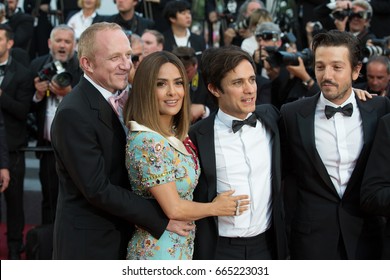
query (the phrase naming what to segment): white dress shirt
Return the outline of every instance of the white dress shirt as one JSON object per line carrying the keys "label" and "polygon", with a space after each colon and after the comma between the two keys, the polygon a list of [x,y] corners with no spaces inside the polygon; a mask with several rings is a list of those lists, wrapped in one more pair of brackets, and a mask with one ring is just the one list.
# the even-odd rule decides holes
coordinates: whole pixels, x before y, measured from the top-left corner
{"label": "white dress shirt", "polygon": [[74,30],[77,41],[79,39],[83,31],[89,27],[92,23],[96,15],[96,12],[87,17],[85,17],[82,10],[81,10],[76,13],[68,20],[67,25],[71,27]]}
{"label": "white dress shirt", "polygon": [[231,128],[232,120],[237,119],[224,113],[222,110],[219,110],[215,120],[214,132],[215,136],[216,169],[217,173],[217,192],[219,193],[234,189],[235,191],[234,195],[246,194],[250,196],[250,209],[239,216],[218,217],[219,236],[228,237],[250,237],[255,236],[264,232],[270,227],[271,219],[272,194],[271,185],[272,144],[273,140],[271,135],[258,119],[256,127],[245,125],[237,132],[233,133]]}
{"label": "white dress shirt", "polygon": [[315,112],[315,144],[318,152],[324,164],[337,192],[341,198],[344,193],[361,151],[363,144],[363,135],[361,115],[353,91],[351,95],[341,106],[342,107],[349,103],[353,104],[353,113],[351,117],[343,115],[342,113],[337,113],[329,119],[326,118],[324,111],[326,105],[334,107],[340,107],[335,104],[324,98],[323,94],[321,93]]}

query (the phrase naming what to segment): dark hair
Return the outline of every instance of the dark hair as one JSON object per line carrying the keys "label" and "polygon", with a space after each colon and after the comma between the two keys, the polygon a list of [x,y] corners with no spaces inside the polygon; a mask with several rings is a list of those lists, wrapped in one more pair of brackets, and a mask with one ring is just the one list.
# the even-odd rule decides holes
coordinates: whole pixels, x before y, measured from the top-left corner
{"label": "dark hair", "polygon": [[172,50],[172,53],[178,57],[186,68],[189,66],[197,64],[198,62],[194,49],[190,47],[177,47]]}
{"label": "dark hair", "polygon": [[352,69],[353,69],[362,63],[362,48],[359,39],[350,32],[344,32],[336,30],[331,30],[325,33],[321,33],[317,34],[313,37],[312,46],[314,57],[314,64],[315,62],[315,57],[317,48],[320,47],[345,46],[349,51],[349,58],[351,65]]}
{"label": "dark hair", "polygon": [[184,0],[179,0],[175,1],[168,1],[168,2],[165,6],[163,13],[164,18],[170,23],[170,18],[176,18],[176,14],[179,12],[182,12],[186,10],[190,10],[191,12],[191,4],[188,2]]}
{"label": "dark hair", "polygon": [[387,56],[379,55],[374,55],[369,58],[366,64],[366,66],[367,68],[369,64],[376,62],[382,64],[386,67],[387,74],[390,74],[390,61],[388,57]]}
{"label": "dark hair", "polygon": [[0,24],[0,30],[4,30],[5,32],[5,33],[7,40],[14,40],[14,32],[12,28],[7,24]]}
{"label": "dark hair", "polygon": [[[143,59],[139,65],[135,74],[131,92],[124,108],[124,114],[125,123],[128,124],[128,122],[133,120],[165,136],[168,136],[166,131],[164,131],[159,122],[159,118],[160,118],[157,98],[155,93],[156,83],[160,69],[165,63],[171,63],[175,65],[179,71],[184,83],[184,92],[189,93],[189,85],[185,69],[180,59],[170,52],[166,51],[159,51],[150,54]],[[177,136],[180,140],[184,140],[188,132],[190,123],[190,106],[190,99],[189,94],[184,94],[182,109],[173,117],[173,124],[176,129]]]}
{"label": "dark hair", "polygon": [[202,55],[201,62],[201,68],[202,76],[204,80],[206,85],[211,84],[222,91],[221,85],[221,81],[226,75],[229,72],[239,65],[242,60],[246,60],[250,62],[255,72],[256,72],[256,67],[254,62],[252,58],[248,53],[237,46],[232,45],[230,46],[225,46],[218,48],[209,48],[204,51]]}

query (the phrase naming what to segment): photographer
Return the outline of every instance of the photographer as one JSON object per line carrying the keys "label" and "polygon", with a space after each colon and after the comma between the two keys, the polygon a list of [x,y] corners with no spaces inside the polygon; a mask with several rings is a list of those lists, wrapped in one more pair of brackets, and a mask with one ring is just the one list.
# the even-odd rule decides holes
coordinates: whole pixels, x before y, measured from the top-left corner
{"label": "photographer", "polygon": [[271,81],[271,103],[279,109],[285,103],[290,102],[305,97],[314,95],[319,89],[314,80],[308,72],[305,65],[311,64],[311,52],[307,49],[301,52],[295,53],[295,47],[293,42],[287,42],[283,44],[281,32],[279,26],[273,23],[266,22],[259,25],[255,33],[257,39],[259,44],[259,50],[255,52],[254,60],[262,66],[262,75],[268,77]]}
{"label": "photographer", "polygon": [[362,89],[367,91],[372,94],[376,94],[380,96],[386,96],[390,98],[390,61],[388,57],[381,55],[372,55],[369,59],[366,65],[366,82],[356,84],[356,88]]}
{"label": "photographer", "polygon": [[40,170],[39,175],[42,187],[42,194],[43,198],[42,205],[42,224],[53,223],[55,215],[58,189],[58,179],[55,167],[55,161],[53,152],[51,151],[51,141],[50,134],[51,124],[56,110],[63,97],[68,94],[71,90],[78,82],[81,76],[82,72],[79,66],[77,56],[74,50],[75,44],[75,34],[72,28],[64,24],[54,27],[51,33],[48,43],[50,53],[46,55],[38,57],[31,62],[30,68],[36,75],[34,80],[35,92],[33,99],[33,109],[36,115],[38,131],[38,137],[37,146],[41,149],[49,150],[42,152],[38,151],[37,155],[40,160]]}
{"label": "photographer", "polygon": [[240,6],[238,14],[236,21],[229,26],[223,33],[224,41],[224,45],[228,46],[233,44],[234,45],[241,46],[243,40],[251,36],[253,34],[249,28],[249,18],[254,11],[258,9],[265,9],[264,5],[261,1],[257,0],[247,0]]}

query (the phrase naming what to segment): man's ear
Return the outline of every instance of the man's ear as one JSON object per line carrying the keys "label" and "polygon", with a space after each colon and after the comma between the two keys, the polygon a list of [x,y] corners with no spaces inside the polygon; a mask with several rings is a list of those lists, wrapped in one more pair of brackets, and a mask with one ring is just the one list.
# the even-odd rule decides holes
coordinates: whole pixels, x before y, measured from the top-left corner
{"label": "man's ear", "polygon": [[212,84],[208,84],[208,86],[207,86],[209,91],[216,97],[219,98],[221,93],[221,91]]}

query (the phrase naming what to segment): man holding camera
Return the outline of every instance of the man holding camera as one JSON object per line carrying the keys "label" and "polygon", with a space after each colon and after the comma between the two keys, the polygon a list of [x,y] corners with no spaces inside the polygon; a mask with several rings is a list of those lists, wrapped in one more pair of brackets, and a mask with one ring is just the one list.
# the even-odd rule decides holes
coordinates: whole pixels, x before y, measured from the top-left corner
{"label": "man holding camera", "polygon": [[300,52],[302,53],[289,53],[295,51],[295,45],[292,41],[283,43],[281,30],[277,24],[270,22],[264,22],[257,27],[255,34],[259,47],[254,56],[255,60],[262,68],[259,72],[264,76],[271,80],[271,103],[279,109],[284,103],[296,100],[305,97],[314,95],[319,89],[317,85],[306,69],[305,64],[310,64],[310,53]]}
{"label": "man holding camera", "polygon": [[24,211],[23,206],[23,196],[25,168],[25,157],[24,152],[20,150],[26,146],[27,133],[26,124],[32,96],[32,76],[29,70],[17,61],[9,54],[14,42],[13,39],[14,34],[11,28],[5,24],[0,24],[0,105],[4,120],[8,150],[10,178],[9,188],[4,191],[7,208],[7,233],[8,259],[20,259],[20,254],[23,249]]}
{"label": "man holding camera", "polygon": [[36,114],[38,131],[37,152],[37,156],[40,160],[40,170],[39,175],[42,187],[42,224],[48,224],[54,222],[57,201],[58,189],[58,178],[55,167],[55,160],[51,145],[50,131],[53,118],[56,110],[63,97],[69,93],[78,82],[81,76],[82,72],[79,66],[77,56],[74,51],[75,43],[75,34],[72,28],[64,24],[56,26],[52,31],[48,43],[50,53],[46,55],[38,57],[31,62],[30,68],[36,75],[34,81],[35,89],[35,93],[33,97],[33,109]]}

